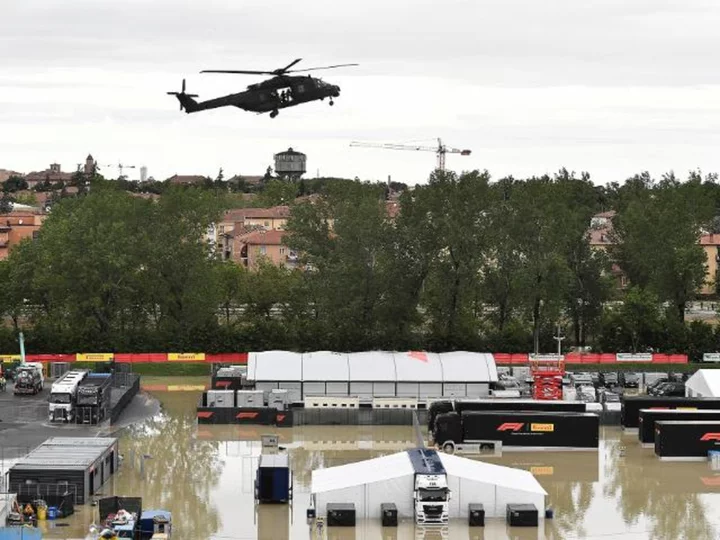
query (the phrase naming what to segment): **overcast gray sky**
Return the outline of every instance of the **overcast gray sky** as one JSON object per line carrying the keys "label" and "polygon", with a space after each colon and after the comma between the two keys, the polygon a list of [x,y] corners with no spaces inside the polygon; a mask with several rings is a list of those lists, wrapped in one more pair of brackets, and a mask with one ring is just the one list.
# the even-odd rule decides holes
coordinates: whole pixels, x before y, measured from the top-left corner
{"label": "overcast gray sky", "polygon": [[[682,176],[689,170],[720,171],[720,2],[713,0],[365,0],[361,2],[236,0],[0,0],[0,167],[26,172],[43,169],[55,160],[71,171],[90,151],[102,166],[121,162],[146,167],[157,180],[176,173],[215,175],[221,166],[227,174],[262,174],[276,153],[290,146],[307,154],[309,174],[396,180],[413,184],[425,181],[435,164],[435,154],[348,147],[352,140],[419,144],[440,137],[450,146],[472,149],[471,157],[447,156],[449,169],[488,169],[495,178],[510,174],[518,177],[555,171],[561,167],[589,171],[596,183],[621,180],[644,169],[656,175],[671,169]],[[325,80],[341,86],[343,92],[332,109],[323,101],[281,111],[276,119],[228,108],[186,115],[166,91],[179,89],[182,77],[187,78],[188,90],[206,99],[243,89],[260,77],[198,74],[201,69],[275,69],[298,57],[305,59],[297,68],[358,61],[359,67],[319,72]]]}

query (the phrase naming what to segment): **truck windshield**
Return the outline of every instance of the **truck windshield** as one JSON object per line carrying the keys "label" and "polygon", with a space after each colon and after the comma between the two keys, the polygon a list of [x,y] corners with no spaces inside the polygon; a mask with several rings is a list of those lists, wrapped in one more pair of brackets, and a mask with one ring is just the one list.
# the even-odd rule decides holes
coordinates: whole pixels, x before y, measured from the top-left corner
{"label": "truck windshield", "polygon": [[435,490],[421,489],[419,491],[419,497],[421,501],[439,502],[447,500],[447,489],[444,488],[440,489],[433,489]]}
{"label": "truck windshield", "polygon": [[53,403],[63,404],[67,404],[71,403],[71,398],[70,394],[64,393],[51,393],[50,400]]}

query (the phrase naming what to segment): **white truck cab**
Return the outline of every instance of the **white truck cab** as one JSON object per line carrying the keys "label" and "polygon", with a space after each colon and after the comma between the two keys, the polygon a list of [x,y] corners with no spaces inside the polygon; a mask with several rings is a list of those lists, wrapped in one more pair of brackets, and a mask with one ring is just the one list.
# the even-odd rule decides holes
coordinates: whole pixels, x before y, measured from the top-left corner
{"label": "white truck cab", "polygon": [[446,474],[435,474],[431,475],[421,474],[416,474],[415,479],[414,497],[415,515],[415,520],[417,524],[447,524],[449,520],[449,502],[451,498],[451,493],[448,487]]}
{"label": "white truck cab", "polygon": [[88,370],[74,370],[66,373],[51,386],[51,392],[49,398],[49,420],[70,422],[74,420],[77,390],[80,383],[88,374]]}

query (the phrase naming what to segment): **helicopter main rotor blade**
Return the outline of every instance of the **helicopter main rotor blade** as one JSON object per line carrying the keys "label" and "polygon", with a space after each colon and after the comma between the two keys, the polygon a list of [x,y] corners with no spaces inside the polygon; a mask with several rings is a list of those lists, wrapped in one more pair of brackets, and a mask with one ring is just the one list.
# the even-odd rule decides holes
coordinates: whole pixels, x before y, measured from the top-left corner
{"label": "helicopter main rotor blade", "polygon": [[260,71],[238,70],[204,70],[199,73],[210,73],[233,74],[240,74],[261,75],[274,75],[277,73],[270,71]]}
{"label": "helicopter main rotor blade", "polygon": [[318,70],[331,69],[343,67],[357,66],[360,64],[353,63],[348,64],[343,64],[333,65],[321,67],[317,67],[295,70],[289,70],[288,73],[301,72],[311,71]]}
{"label": "helicopter main rotor blade", "polygon": [[275,70],[275,73],[281,73],[286,72],[292,67],[298,63],[303,59],[299,58],[298,58],[283,68],[281,68],[277,70]]}

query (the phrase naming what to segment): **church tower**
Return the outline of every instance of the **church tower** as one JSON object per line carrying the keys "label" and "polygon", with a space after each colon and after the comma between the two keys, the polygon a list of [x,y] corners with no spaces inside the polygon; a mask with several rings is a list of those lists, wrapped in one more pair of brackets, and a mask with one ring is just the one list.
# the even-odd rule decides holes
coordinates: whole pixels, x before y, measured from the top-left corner
{"label": "church tower", "polygon": [[93,158],[92,155],[89,154],[86,159],[86,161],[84,167],[84,174],[90,176],[94,175],[96,171],[96,163]]}

